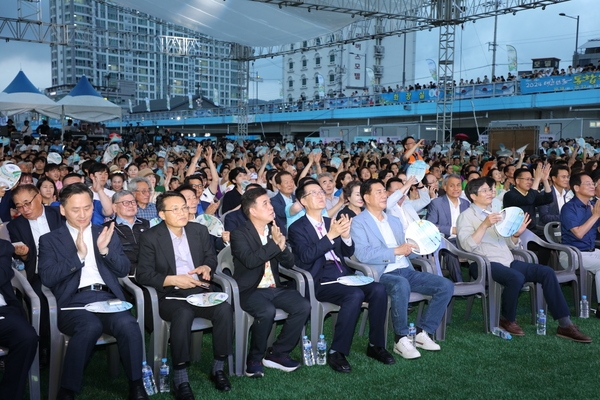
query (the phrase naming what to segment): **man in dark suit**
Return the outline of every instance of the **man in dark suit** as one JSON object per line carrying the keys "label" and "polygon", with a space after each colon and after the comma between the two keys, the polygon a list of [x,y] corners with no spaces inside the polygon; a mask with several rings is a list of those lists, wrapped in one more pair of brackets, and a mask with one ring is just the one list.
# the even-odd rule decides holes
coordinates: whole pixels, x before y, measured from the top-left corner
{"label": "man in dark suit", "polygon": [[[298,368],[301,363],[290,358],[289,354],[299,341],[301,332],[310,314],[310,302],[294,289],[282,286],[279,277],[279,264],[289,269],[294,266],[294,257],[287,245],[285,237],[276,224],[270,226],[276,216],[266,190],[262,188],[246,190],[241,200],[241,207],[250,220],[231,233],[231,247],[234,263],[234,277],[239,287],[241,308],[254,317],[250,347],[247,359],[246,375],[252,377],[264,377],[263,365],[268,367],[290,372]],[[273,323],[277,307],[288,313],[288,317],[279,336],[266,356],[267,342]]]}
{"label": "man in dark suit", "polygon": [[81,391],[84,369],[101,334],[106,333],[116,337],[119,351],[128,378],[130,382],[129,399],[148,399],[142,383],[141,364],[143,359],[142,338],[137,322],[129,311],[113,313],[92,313],[83,309],[61,310],[65,308],[83,307],[89,303],[118,299],[126,301],[117,278],[127,276],[131,264],[123,251],[119,239],[113,235],[114,225],[102,228],[91,224],[93,209],[93,194],[85,184],[75,183],[64,188],[60,194],[60,211],[68,223],[41,237],[39,245],[39,272],[42,283],[52,290],[60,310],[58,314],[58,329],[71,338],[64,358],[61,385],[57,399],[73,399],[76,392]]}
{"label": "man in dark suit", "polygon": [[322,216],[322,211],[326,208],[325,193],[318,183],[310,181],[297,189],[296,196],[306,210],[306,214],[289,227],[290,239],[297,266],[308,271],[314,277],[317,300],[332,303],[340,306],[333,339],[327,361],[333,370],[340,372],[350,372],[351,368],[346,358],[350,351],[356,323],[361,311],[363,301],[367,301],[369,305],[370,344],[367,348],[367,355],[385,364],[395,364],[394,358],[385,348],[385,323],[387,307],[387,295],[382,284],[375,282],[363,286],[353,287],[338,284],[322,286],[322,283],[334,281],[341,276],[351,275],[352,271],[346,265],[344,258],[352,256],[354,252],[354,245],[350,234],[351,220],[345,214],[335,221]]}
{"label": "man in dark suit", "polygon": [[[231,232],[240,226],[245,224],[248,218],[244,213],[241,207],[230,211],[222,216],[224,218],[223,222],[225,231]],[[248,190],[255,188],[263,188],[260,184],[255,183],[251,183],[245,188]]]}
{"label": "man in dark suit", "polygon": [[283,235],[287,237],[287,220],[285,212],[286,206],[293,204],[295,200],[294,192],[295,190],[295,184],[291,173],[284,171],[280,171],[275,177],[276,188],[278,189],[279,193],[270,199],[276,215],[275,220],[277,225],[281,230]]}
{"label": "man in dark suit", "polygon": [[15,295],[11,282],[14,272],[11,266],[11,259],[14,249],[12,245],[6,240],[0,240],[0,346],[8,348],[9,354],[3,358],[4,362],[4,371],[0,386],[0,400],[7,400],[22,399],[24,393],[30,367],[35,357],[38,339],[36,332],[29,322],[21,303]]}
{"label": "man in dark suit", "polygon": [[[428,207],[426,219],[436,225],[440,231],[452,244],[456,245],[456,222],[460,214],[470,207],[470,202],[460,197],[462,190],[462,182],[460,176],[452,174],[444,178],[442,186],[446,194],[445,195],[432,200]],[[450,278],[455,282],[463,282],[459,259],[445,250],[442,250],[448,261],[446,265],[450,274]]]}
{"label": "man in dark suit", "polygon": [[166,297],[184,298],[190,295],[216,290],[209,283],[217,265],[217,259],[209,233],[205,226],[188,222],[188,208],[184,195],[176,192],[166,192],[158,197],[156,204],[159,216],[163,222],[140,235],[138,266],[136,273],[136,282],[156,288],[159,300],[159,311],[161,318],[171,323],[170,336],[175,394],[177,399],[194,399],[187,373],[191,343],[191,327],[196,317],[210,319],[213,325],[213,352],[214,358],[211,379],[215,382],[216,388],[222,391],[230,391],[231,385],[223,370],[225,360],[232,353],[233,321],[231,305],[227,301],[212,307],[197,307],[180,300],[166,299]]}
{"label": "man in dark suit", "polygon": [[28,184],[15,187],[13,194],[13,199],[21,215],[10,222],[7,226],[12,243],[24,243],[15,246],[15,255],[23,260],[28,281],[40,299],[41,308],[40,329],[40,364],[47,364],[49,355],[50,341],[49,309],[47,301],[42,294],[42,284],[37,271],[39,240],[40,236],[58,228],[65,223],[58,207],[45,207],[42,203],[42,198],[37,188],[33,185]]}
{"label": "man in dark suit", "polygon": [[554,166],[551,170],[549,175],[552,182],[552,191],[553,201],[548,204],[538,206],[539,220],[540,225],[545,225],[549,222],[560,221],[560,212],[562,208],[573,196],[569,191],[570,170],[566,164],[560,164]]}

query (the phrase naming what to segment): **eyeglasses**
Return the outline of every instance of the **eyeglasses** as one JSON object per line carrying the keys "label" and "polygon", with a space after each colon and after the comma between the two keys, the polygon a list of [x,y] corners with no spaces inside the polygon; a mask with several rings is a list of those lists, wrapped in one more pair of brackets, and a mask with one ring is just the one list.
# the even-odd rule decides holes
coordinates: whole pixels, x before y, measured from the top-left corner
{"label": "eyeglasses", "polygon": [[139,192],[143,194],[147,194],[151,193],[150,190],[135,190],[135,192]]}
{"label": "eyeglasses", "polygon": [[597,183],[591,182],[583,182],[578,186],[590,186],[597,187]]}
{"label": "eyeglasses", "polygon": [[203,188],[203,185],[201,184],[191,184],[190,186],[195,189],[202,188]]}
{"label": "eyeglasses", "polygon": [[25,209],[26,208],[30,209],[33,200],[40,194],[38,192],[32,199],[28,201],[23,201],[21,205],[17,205],[15,206],[16,210],[21,211]]}
{"label": "eyeglasses", "polygon": [[174,214],[178,214],[182,212],[184,213],[188,213],[189,212],[189,208],[188,206],[184,206],[180,208],[174,208],[169,210],[165,209],[164,211],[166,212],[167,211],[173,212]]}
{"label": "eyeglasses", "polygon": [[481,189],[476,192],[479,194],[485,194],[492,193],[493,191],[492,189],[488,188],[484,189]]}
{"label": "eyeglasses", "polygon": [[121,204],[126,207],[128,207],[132,206],[136,204],[136,202],[135,200],[131,200],[129,201],[124,201],[114,203],[116,204]]}
{"label": "eyeglasses", "polygon": [[306,193],[303,197],[304,198],[310,196],[310,195],[318,197],[323,197],[327,194],[325,192],[321,190],[322,191],[311,191]]}

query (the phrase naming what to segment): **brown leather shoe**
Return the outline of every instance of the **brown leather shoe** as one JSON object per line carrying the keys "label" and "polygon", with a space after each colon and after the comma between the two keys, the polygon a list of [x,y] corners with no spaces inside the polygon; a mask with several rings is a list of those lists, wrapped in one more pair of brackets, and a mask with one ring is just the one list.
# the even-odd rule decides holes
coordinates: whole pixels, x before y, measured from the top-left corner
{"label": "brown leather shoe", "polygon": [[510,322],[507,320],[503,318],[500,319],[499,327],[510,333],[511,335],[516,336],[524,336],[525,334],[521,327],[515,322],[517,321]]}
{"label": "brown leather shoe", "polygon": [[560,337],[572,340],[576,342],[587,343],[592,343],[592,338],[582,333],[581,333],[577,326],[572,324],[564,328],[559,326],[557,329],[557,336]]}

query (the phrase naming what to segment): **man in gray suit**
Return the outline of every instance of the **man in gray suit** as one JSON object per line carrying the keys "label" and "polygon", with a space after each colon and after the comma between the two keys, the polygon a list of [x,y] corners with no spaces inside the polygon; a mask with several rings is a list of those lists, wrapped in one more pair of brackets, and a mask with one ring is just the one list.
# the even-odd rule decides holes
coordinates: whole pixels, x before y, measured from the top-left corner
{"label": "man in gray suit", "polygon": [[[445,176],[442,186],[446,194],[445,195],[432,200],[428,207],[426,219],[436,225],[440,231],[452,244],[456,245],[456,222],[460,213],[469,208],[470,204],[468,201],[460,197],[462,188],[460,176],[453,174]],[[448,261],[447,266],[452,281],[457,282],[463,282],[460,266],[458,258],[446,251],[442,250]]]}

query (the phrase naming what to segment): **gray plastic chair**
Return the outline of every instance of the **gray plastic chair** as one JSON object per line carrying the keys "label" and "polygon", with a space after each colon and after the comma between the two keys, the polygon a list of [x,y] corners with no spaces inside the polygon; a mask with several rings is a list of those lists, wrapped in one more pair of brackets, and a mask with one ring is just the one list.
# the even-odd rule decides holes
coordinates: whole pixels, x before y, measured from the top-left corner
{"label": "gray plastic chair", "polygon": [[[231,294],[229,299],[233,298],[235,337],[235,372],[239,377],[244,375],[248,345],[249,331],[254,321],[253,317],[241,308],[239,289],[238,284],[232,276],[235,270],[230,246],[226,246],[218,255],[218,262],[217,271],[227,282]],[[305,281],[303,275],[299,272],[290,270],[279,265],[279,271],[280,277],[291,279],[296,283],[296,289],[304,296],[305,290]],[[281,309],[277,309],[275,315],[274,324],[268,342],[270,346],[274,340],[275,328],[277,322],[287,319],[288,314]],[[228,270],[231,275],[228,275],[224,272]]]}
{"label": "gray plastic chair", "polygon": [[[583,266],[583,261],[581,251],[577,248],[573,246],[569,246],[575,253],[577,257],[576,273],[579,275],[579,293],[587,295],[588,301],[591,301],[593,289],[594,274],[584,269],[585,273],[582,273],[580,266]],[[562,240],[561,223],[557,221],[546,223],[544,230],[544,235],[547,241],[551,243],[560,244]],[[577,307],[579,307],[578,301],[576,301]]]}
{"label": "gray plastic chair", "polygon": [[454,294],[448,306],[447,315],[447,322],[450,323],[455,297],[460,296],[460,297],[469,296],[465,318],[469,318],[475,295],[481,295],[482,309],[484,332],[488,334],[488,314],[486,294],[486,279],[490,267],[488,262],[485,258],[472,253],[465,252],[459,249],[446,239],[444,237],[440,246],[435,252],[433,257],[437,270],[438,275],[443,276],[442,271],[445,265],[444,257],[440,257],[440,250],[444,249],[455,256],[461,258],[473,261],[477,264],[477,268],[478,274],[477,279],[469,282],[460,282],[454,283]]}
{"label": "gray plastic chair", "polygon": [[[170,335],[170,322],[164,320],[160,317],[159,310],[158,297],[155,288],[148,286],[143,286],[148,290],[152,307],[153,323],[153,331],[150,337],[150,344],[148,352],[148,360],[152,360],[153,364],[154,376],[158,378],[162,360],[167,354],[167,348]],[[213,327],[211,320],[203,318],[195,318],[192,324],[192,334],[191,359],[195,361],[199,361],[201,356],[203,331]],[[221,286],[223,290],[229,297],[227,301],[231,304],[231,293],[228,282],[217,272],[213,276],[213,281]],[[233,375],[233,358],[230,354],[229,359],[229,374]]]}
{"label": "gray plastic chair", "polygon": [[[50,327],[51,347],[49,381],[49,399],[54,400],[59,391],[62,369],[62,364],[68,345],[70,337],[60,332],[57,325],[58,309],[55,297],[49,288],[42,286],[42,290],[48,301],[50,313]],[[128,277],[119,278],[120,285],[135,297],[135,304],[137,316],[136,320],[139,326],[142,339],[143,353],[145,357],[144,324],[144,298],[142,289],[138,286],[132,283]],[[107,345],[108,365],[111,377],[117,377],[120,367],[120,360],[116,344],[116,340],[113,336],[106,334],[102,334],[95,345]]]}
{"label": "gray plastic chair", "polygon": [[[39,298],[31,287],[25,276],[16,270],[14,276],[11,281],[13,288],[21,292],[24,297],[29,299],[31,307],[31,314],[30,312],[31,324],[39,336],[39,329],[41,309]],[[29,371],[29,384],[30,400],[36,400],[40,399],[40,382],[39,359],[39,343],[38,345],[38,349]],[[8,355],[10,349],[0,347],[0,357]]]}
{"label": "gray plastic chair", "polygon": [[[311,313],[310,318],[311,334],[310,336],[312,343],[317,343],[320,335],[323,333],[325,318],[331,313],[333,327],[332,332],[332,337],[337,319],[337,313],[340,309],[340,306],[327,302],[321,302],[316,299],[316,291],[313,277],[309,272],[294,266],[294,270],[300,272],[306,281],[306,285],[308,289],[308,294],[311,305]],[[362,264],[346,259],[346,264],[350,267],[362,273],[366,276],[371,276],[372,272],[370,268],[365,268]],[[363,322],[361,324],[360,336],[364,330]],[[368,308],[368,303],[363,303],[364,308]],[[316,357],[316,346],[314,346],[313,351]],[[386,330],[386,340],[387,338],[387,329]],[[365,318],[364,324],[367,323]]]}
{"label": "gray plastic chair", "polygon": [[[362,269],[369,272],[364,274],[370,276],[377,282],[379,282],[380,276],[376,269],[367,264],[361,263],[355,259],[345,258],[346,262],[350,267],[358,270]],[[435,266],[428,260],[424,258],[415,258],[410,260],[414,267],[420,268],[423,273],[429,273],[436,274]],[[419,307],[417,317],[417,323],[420,318],[424,304],[424,301],[428,301],[432,297],[413,292],[410,293],[409,303],[419,303]],[[442,340],[445,338],[446,320],[446,316],[445,314],[435,334],[437,340]],[[359,335],[362,336],[365,328],[368,312],[368,308],[363,314]],[[391,302],[388,295],[388,312],[386,315],[386,344],[387,342],[387,336],[389,320],[389,316],[391,309]]]}
{"label": "gray plastic chair", "polygon": [[[551,243],[544,241],[532,232],[526,229],[521,235],[521,240],[524,247],[527,248],[528,243],[532,242],[538,244],[540,247],[549,249],[558,252],[564,252],[567,254],[568,262],[568,268],[564,270],[560,264],[552,266],[554,270],[559,283],[571,283],[576,313],[576,315],[579,315],[579,282],[576,273],[576,271],[579,266],[579,257],[572,247],[555,243]],[[541,285],[538,284],[537,293],[537,303],[540,308],[545,308],[545,300],[541,289]],[[534,253],[535,263],[537,263],[537,257]]]}

